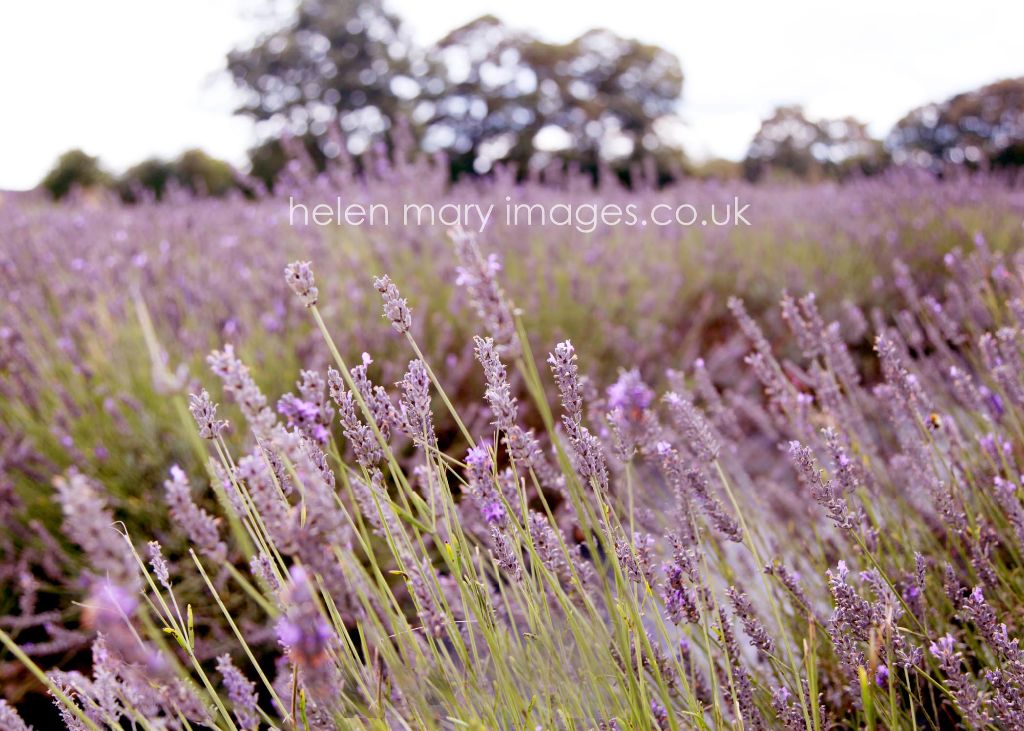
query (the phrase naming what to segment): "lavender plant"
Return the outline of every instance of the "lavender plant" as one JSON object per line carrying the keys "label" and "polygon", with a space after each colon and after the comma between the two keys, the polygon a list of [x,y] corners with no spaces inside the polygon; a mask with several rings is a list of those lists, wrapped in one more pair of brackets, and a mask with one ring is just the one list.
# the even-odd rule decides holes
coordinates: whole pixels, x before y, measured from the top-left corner
{"label": "lavender plant", "polygon": [[[41,337],[15,321],[5,331],[5,519],[11,526],[4,580],[18,587],[17,602],[0,621],[0,643],[50,696],[69,729],[614,728],[1024,728],[1024,656],[1019,648],[1022,535],[1024,256],[1007,217],[986,221],[999,246],[984,235],[946,253],[954,229],[990,206],[1019,211],[1015,192],[982,178],[927,189],[935,197],[907,224],[905,210],[928,197],[904,181],[865,183],[834,200],[891,211],[876,225],[911,228],[914,244],[882,230],[831,232],[831,249],[760,285],[733,268],[732,288],[747,298],[696,306],[689,330],[674,331],[686,293],[715,292],[722,265],[739,262],[741,248],[685,254],[679,241],[601,237],[558,268],[531,258],[530,234],[489,251],[468,231],[419,243],[437,267],[427,275],[395,253],[395,242],[358,241],[330,250],[316,231],[290,231],[327,276],[303,258],[286,267],[239,264],[252,298],[231,299],[186,256],[162,279],[140,258],[128,283],[104,276],[45,279],[39,292],[16,287],[15,306]],[[176,216],[188,208],[213,230],[232,217],[190,201],[154,210],[187,246],[202,246]],[[49,498],[23,489],[52,475],[62,546],[39,523]],[[891,274],[857,271],[865,243],[874,257],[936,263],[946,272],[895,264]],[[665,257],[702,262],[694,283],[664,281]],[[4,212],[10,229],[42,237],[32,211]],[[765,286],[795,292],[812,285],[829,296],[783,294],[778,312],[764,306]],[[3,261],[11,282],[32,257],[12,250]],[[844,292],[824,272],[825,259],[852,274]],[[224,209],[243,219],[273,210],[264,202]],[[638,330],[614,311],[608,290],[618,288]],[[0,703],[5,728],[25,727],[13,705]],[[399,179],[367,183],[359,195],[406,184]],[[131,248],[114,235],[113,265]],[[90,663],[61,661],[88,648]],[[798,205],[777,189],[764,199]],[[213,348],[206,365],[191,351]],[[633,195],[604,187],[609,200]]]}

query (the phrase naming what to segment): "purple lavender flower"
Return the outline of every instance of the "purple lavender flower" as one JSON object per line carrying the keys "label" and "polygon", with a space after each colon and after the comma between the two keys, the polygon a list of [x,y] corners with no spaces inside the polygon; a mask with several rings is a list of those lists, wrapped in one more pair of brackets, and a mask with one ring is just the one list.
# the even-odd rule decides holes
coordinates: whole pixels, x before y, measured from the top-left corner
{"label": "purple lavender flower", "polygon": [[557,344],[554,351],[549,354],[548,362],[560,391],[564,410],[562,422],[576,458],[575,467],[586,484],[591,484],[603,493],[608,489],[608,475],[606,461],[601,444],[582,423],[582,412],[583,398],[574,349],[569,340]]}
{"label": "purple lavender flower", "polygon": [[774,642],[756,613],[748,597],[742,592],[733,587],[727,588],[727,594],[740,620],[745,632],[750,640],[751,645],[757,648],[759,657],[763,659],[771,655],[774,650]]}
{"label": "purple lavender flower", "polygon": [[316,405],[310,402],[304,401],[293,394],[286,394],[278,401],[278,410],[288,421],[289,427],[297,426],[300,427],[313,424],[316,420],[318,415],[318,409]]}
{"label": "purple lavender flower", "polygon": [[885,664],[881,663],[876,668],[874,679],[876,686],[884,690],[888,689],[889,679],[890,674],[888,668]]}
{"label": "purple lavender flower", "polygon": [[218,438],[223,430],[227,427],[228,422],[223,420],[217,420],[216,415],[217,405],[213,403],[207,391],[203,389],[199,395],[190,394],[190,404],[189,408],[198,427],[200,435],[203,439],[214,440]]}
{"label": "purple lavender flower", "polygon": [[511,388],[507,378],[506,369],[500,358],[499,354],[492,338],[482,338],[478,336],[474,338],[476,356],[483,368],[487,386],[485,397],[490,407],[495,420],[494,425],[499,429],[507,432],[515,426],[517,415],[517,403],[511,392]]}
{"label": "purple lavender flower", "polygon": [[411,327],[411,313],[406,299],[401,298],[397,286],[385,275],[374,279],[374,287],[381,295],[384,301],[384,317],[390,321],[394,330],[400,334],[406,334]]}
{"label": "purple lavender flower", "polygon": [[289,427],[297,428],[308,438],[318,445],[324,446],[330,439],[330,428],[334,418],[334,410],[330,405],[325,392],[326,387],[323,379],[317,371],[303,370],[297,385],[299,392],[298,396],[291,393],[283,395],[278,403],[278,410],[286,419]]}
{"label": "purple lavender flower", "polygon": [[402,380],[397,384],[403,394],[400,400],[399,409],[406,433],[418,443],[432,445],[436,442],[431,411],[431,382],[426,367],[422,361],[417,359],[410,361],[408,370]]}
{"label": "purple lavender flower", "polygon": [[138,593],[134,588],[128,589],[107,579],[94,584],[86,601],[83,606],[83,625],[104,632],[116,632],[127,628],[127,624],[133,616],[139,604]]}
{"label": "purple lavender flower", "polygon": [[729,704],[738,706],[745,725],[757,729],[764,728],[764,720],[754,700],[754,692],[749,673],[743,662],[727,611],[723,605],[718,606],[718,628],[720,632],[725,656],[723,662],[728,663],[731,673],[726,673],[723,667],[719,667],[723,692]]}
{"label": "purple lavender flower", "polygon": [[667,731],[670,727],[670,721],[668,712],[665,707],[656,700],[651,700],[651,714],[658,731]]}
{"label": "purple lavender flower", "polygon": [[640,377],[639,370],[634,368],[628,371],[623,371],[616,382],[607,388],[608,406],[610,410],[621,410],[628,420],[638,421],[639,417],[650,405],[654,398],[654,393]]}
{"label": "purple lavender flower", "polygon": [[33,731],[31,727],[26,724],[15,710],[4,699],[0,699],[0,727],[7,731]]}
{"label": "purple lavender flower", "polygon": [[161,546],[158,541],[152,541],[148,543],[148,548],[150,555],[150,563],[154,573],[158,581],[163,587],[169,591],[171,590],[169,571],[168,565],[163,555]]}
{"label": "purple lavender flower", "polygon": [[811,359],[816,357],[821,351],[822,337],[824,326],[816,306],[814,293],[810,293],[799,301],[799,306],[788,293],[784,293],[782,301],[782,317],[796,338],[805,358]]}
{"label": "purple lavender flower", "polygon": [[522,577],[522,566],[512,544],[510,537],[496,526],[492,524],[491,533],[493,552],[499,567],[511,581],[519,581]]}
{"label": "purple lavender flower", "polygon": [[659,465],[666,480],[676,495],[677,506],[685,520],[689,520],[689,506],[691,500],[697,500],[712,526],[730,540],[737,543],[742,541],[742,532],[738,521],[730,515],[722,502],[713,492],[703,465],[695,464],[686,467],[677,450],[667,442],[660,441],[655,444],[655,453],[659,460]]}
{"label": "purple lavender flower", "polygon": [[266,398],[254,381],[249,370],[235,355],[233,346],[227,343],[222,351],[214,351],[208,356],[207,361],[215,375],[221,380],[225,394],[230,394],[238,404],[248,424],[258,439],[268,439],[271,431],[277,420],[273,413],[268,407]]}
{"label": "purple lavender flower", "polygon": [[481,514],[488,525],[493,525],[503,523],[506,516],[506,512],[501,502],[497,500],[489,500],[482,503],[481,508]]}
{"label": "purple lavender flower", "polygon": [[489,335],[493,337],[502,353],[512,356],[518,355],[520,348],[512,308],[508,302],[498,282],[497,275],[501,268],[500,261],[495,253],[483,258],[473,234],[457,227],[450,232],[458,260],[456,286],[464,287],[474,308],[484,325]]}
{"label": "purple lavender flower", "polygon": [[771,699],[772,707],[777,717],[782,723],[786,731],[806,731],[806,725],[803,714],[798,703],[793,698],[793,694],[784,686],[779,686],[772,691]]}
{"label": "purple lavender flower", "polygon": [[250,565],[250,570],[253,576],[262,581],[273,594],[277,594],[280,590],[281,586],[273,567],[271,560],[265,553],[261,552],[251,558]]}
{"label": "purple lavender flower", "polygon": [[689,398],[674,392],[670,392],[664,396],[664,400],[677,427],[685,438],[689,449],[703,462],[712,462],[717,459],[720,447],[717,439],[713,434],[710,426],[700,411]]}
{"label": "purple lavender flower", "polygon": [[138,567],[130,548],[116,528],[102,486],[76,471],[71,471],[67,475],[55,478],[54,482],[64,517],[62,528],[67,537],[79,545],[87,558],[91,573],[96,577],[106,577],[115,582],[127,585],[135,585],[139,582]]}
{"label": "purple lavender flower", "polygon": [[170,479],[164,482],[166,496],[171,516],[179,526],[183,528],[186,534],[199,551],[215,563],[223,563],[227,554],[227,548],[220,536],[217,519],[195,504],[191,494],[191,488],[185,473],[176,464],[170,468]]}
{"label": "purple lavender flower", "polygon": [[921,415],[931,410],[918,378],[905,367],[903,359],[891,335],[882,334],[877,337],[875,346],[886,382],[895,388],[896,392],[904,404],[914,409],[917,414]]}
{"label": "purple lavender flower", "polygon": [[[810,449],[794,440],[789,443],[789,455],[801,481],[808,489],[812,498],[824,507],[829,518],[833,520],[838,527],[848,530],[853,529],[856,524],[856,519],[844,495],[838,490],[836,484],[832,479],[824,480],[815,463],[814,456]],[[840,467],[840,474],[844,479],[848,479],[848,473],[842,469],[849,466],[848,462]],[[840,452],[837,457],[841,459],[844,455]],[[828,433],[825,439],[829,439]]]}
{"label": "purple lavender flower", "polygon": [[350,444],[357,461],[361,465],[368,468],[378,463],[383,457],[383,452],[371,427],[361,421],[357,413],[357,404],[354,394],[342,386],[340,374],[332,368],[328,370],[328,380],[332,397],[338,407],[339,415],[343,433]]}
{"label": "purple lavender flower", "polygon": [[486,445],[482,442],[468,450],[465,460],[467,468],[467,478],[469,493],[479,508],[481,516],[488,525],[500,527],[504,525],[506,517],[506,511],[495,483],[492,457]]}
{"label": "purple lavender flower", "polygon": [[277,622],[277,633],[279,641],[288,650],[289,658],[297,668],[315,676],[316,671],[331,663],[328,653],[336,637],[333,630],[321,613],[314,599],[309,577],[305,569],[299,566],[292,566],[289,572],[290,578],[287,595],[287,613]]}
{"label": "purple lavender flower", "polygon": [[946,675],[947,681],[959,708],[965,719],[973,725],[979,727],[985,726],[989,721],[988,713],[984,709],[984,701],[972,679],[962,668],[962,654],[955,650],[956,644],[954,637],[948,633],[930,644],[929,651],[939,662]]}
{"label": "purple lavender flower", "polygon": [[436,581],[436,572],[426,559],[417,561],[409,567],[407,582],[414,598],[422,626],[425,631],[436,638],[444,637],[449,622],[446,613],[437,601],[428,584],[437,582],[428,582],[424,575],[433,574]]}
{"label": "purple lavender flower", "polygon": [[310,261],[295,261],[288,265],[284,270],[286,282],[307,308],[315,306],[318,300],[318,290],[314,283],[314,278]]}
{"label": "purple lavender flower", "polygon": [[625,537],[618,538],[615,545],[616,556],[621,566],[626,570],[628,579],[644,588],[654,585],[652,552],[654,547],[654,540],[652,536],[638,532],[633,535],[632,543]]}
{"label": "purple lavender flower", "polygon": [[223,679],[236,721],[241,729],[249,731],[258,727],[260,720],[257,710],[258,704],[258,697],[255,683],[247,679],[233,663],[229,654],[223,654],[217,658],[217,668]]}
{"label": "purple lavender flower", "polygon": [[494,418],[493,425],[503,433],[503,440],[510,458],[523,473],[533,468],[544,486],[554,489],[561,487],[561,476],[545,457],[532,430],[527,430],[516,423],[518,412],[517,400],[512,394],[505,367],[492,338],[475,337],[475,353],[484,370],[487,386],[485,396]]}
{"label": "purple lavender flower", "polygon": [[579,379],[576,352],[570,341],[566,340],[557,344],[554,351],[549,354],[547,362],[550,366],[561,396],[562,402],[566,417],[574,421],[582,420],[582,410],[583,402]]}

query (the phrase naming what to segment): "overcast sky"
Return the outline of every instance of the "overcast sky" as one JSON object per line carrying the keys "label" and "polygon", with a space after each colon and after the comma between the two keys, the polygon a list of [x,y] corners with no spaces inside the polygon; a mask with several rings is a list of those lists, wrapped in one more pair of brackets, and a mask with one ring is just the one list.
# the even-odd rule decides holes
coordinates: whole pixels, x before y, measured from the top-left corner
{"label": "overcast sky", "polygon": [[[426,43],[484,12],[561,42],[598,25],[670,49],[680,57],[686,77],[681,113],[688,125],[687,142],[691,155],[740,158],[760,121],[777,103],[803,103],[812,115],[860,117],[880,136],[908,109],[999,78],[1024,75],[1020,33],[1024,23],[1024,4],[1016,0],[975,0],[971,4],[931,0],[861,0],[857,4],[808,0],[685,2],[681,0],[627,0],[572,2],[553,0],[390,0],[418,41]],[[79,146],[117,170],[153,155],[171,157],[195,145],[239,164],[255,138],[251,123],[230,114],[235,101],[230,83],[221,72],[225,51],[253,36],[256,24],[241,11],[254,0],[0,0],[0,190],[34,186],[61,151]]]}

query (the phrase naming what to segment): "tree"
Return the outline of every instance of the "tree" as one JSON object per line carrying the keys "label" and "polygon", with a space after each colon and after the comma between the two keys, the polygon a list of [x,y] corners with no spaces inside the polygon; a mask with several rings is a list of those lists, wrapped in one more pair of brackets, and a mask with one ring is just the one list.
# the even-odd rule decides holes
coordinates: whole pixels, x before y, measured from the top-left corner
{"label": "tree", "polygon": [[621,37],[607,30],[593,30],[566,44],[552,44],[509,28],[494,16],[484,16],[446,35],[430,53],[431,67],[442,76],[432,87],[439,91],[419,104],[416,115],[426,119],[423,138],[426,148],[443,150],[453,157],[456,168],[485,172],[498,162],[510,162],[521,168],[558,157],[590,170],[605,162],[622,168],[649,155],[680,153],[657,129],[658,122],[673,116],[682,89],[683,77],[677,57],[663,49]]}
{"label": "tree", "polygon": [[266,140],[248,150],[250,167],[249,176],[268,190],[272,190],[279,179],[283,170],[291,163],[305,169],[307,174],[311,172],[315,174],[324,171],[328,159],[323,149],[335,143],[330,142],[322,145],[310,132],[296,138],[289,135]]}
{"label": "tree", "polygon": [[929,104],[913,110],[897,123],[885,143],[895,162],[937,169],[947,164],[981,167],[1014,167],[1024,164],[1024,77],[996,82],[972,91],[956,95],[940,103]]}
{"label": "tree", "polygon": [[54,199],[61,199],[76,188],[87,188],[105,186],[110,183],[111,177],[101,166],[98,158],[87,154],[79,149],[73,149],[61,155],[54,165],[41,182],[42,187],[46,189]]}
{"label": "tree", "polygon": [[197,195],[222,196],[237,187],[235,171],[229,163],[212,157],[201,150],[191,148],[171,162],[157,158],[150,158],[128,169],[118,180],[118,186],[122,199],[127,202],[136,202],[148,195],[158,200],[163,197],[169,186],[173,185]]}
{"label": "tree", "polygon": [[754,182],[766,176],[789,176],[801,179],[817,180],[827,177],[844,178],[854,174],[869,174],[877,171],[886,164],[881,144],[870,136],[865,125],[852,117],[832,120],[809,120],[801,106],[782,106],[775,109],[771,116],[765,119],[752,140],[743,163],[745,177]]}
{"label": "tree", "polygon": [[[594,29],[567,44],[548,44],[529,34],[511,29],[492,16],[484,16],[452,32],[430,49],[420,52],[407,43],[398,18],[384,10],[379,0],[301,0],[294,18],[283,28],[260,39],[253,47],[232,52],[227,65],[248,99],[239,110],[269,124],[273,132],[318,139],[327,158],[338,154],[326,133],[336,123],[345,136],[349,152],[359,156],[378,138],[388,139],[398,119],[407,120],[411,134],[424,151],[447,153],[455,172],[487,173],[497,162],[512,163],[521,170],[559,159],[590,170],[607,163],[624,169],[649,156],[659,156],[666,167],[681,160],[681,150],[662,129],[673,116],[684,81],[677,57],[663,49]],[[263,169],[281,166],[275,147],[258,150]]]}
{"label": "tree", "polygon": [[419,92],[414,76],[409,44],[403,33],[399,19],[384,8],[381,0],[301,0],[289,24],[261,38],[253,47],[231,51],[226,63],[237,85],[246,93],[246,99],[238,111],[289,133],[322,135],[335,118],[349,136],[353,153],[363,151],[373,138],[384,133],[409,99]]}
{"label": "tree", "polygon": [[192,149],[184,152],[176,161],[173,168],[174,175],[179,183],[195,194],[221,197],[236,188],[236,174],[234,168],[227,162],[213,157],[198,149]]}

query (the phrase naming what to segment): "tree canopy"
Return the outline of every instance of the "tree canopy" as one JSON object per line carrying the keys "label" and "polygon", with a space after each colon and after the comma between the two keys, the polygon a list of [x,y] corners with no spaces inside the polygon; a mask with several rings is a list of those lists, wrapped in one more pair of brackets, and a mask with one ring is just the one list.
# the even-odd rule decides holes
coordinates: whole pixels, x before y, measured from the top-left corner
{"label": "tree canopy", "polygon": [[946,164],[964,164],[974,167],[1015,167],[1024,164],[1024,77],[999,81],[968,92],[958,94],[942,102],[929,104],[913,110],[898,122],[885,141],[896,163],[909,163],[923,167],[938,168]]}
{"label": "tree canopy", "polygon": [[42,187],[48,191],[53,198],[60,199],[66,196],[75,188],[88,188],[108,185],[112,179],[109,173],[101,166],[98,158],[87,154],[79,149],[72,149],[62,154],[41,182]]}
{"label": "tree canopy", "polygon": [[247,97],[239,111],[264,123],[272,131],[323,138],[327,157],[336,156],[335,141],[324,134],[333,123],[344,133],[349,153],[360,155],[375,139],[386,139],[399,118],[406,119],[423,150],[448,154],[455,172],[485,173],[498,163],[512,164],[521,170],[559,160],[592,169],[602,164],[624,167],[650,156],[678,162],[682,152],[662,130],[674,116],[684,80],[678,59],[667,50],[595,29],[566,44],[554,44],[511,28],[492,16],[483,16],[455,30],[427,49],[417,49],[409,42],[398,18],[387,11],[379,0],[302,0],[290,22],[249,47],[231,52],[227,66]]}
{"label": "tree canopy", "polygon": [[810,120],[799,105],[777,107],[763,122],[752,140],[743,164],[745,176],[751,180],[758,180],[766,176],[790,176],[803,179],[820,179],[826,177],[845,177],[854,173],[871,173],[884,164],[880,143],[870,136],[864,123],[852,118]]}

